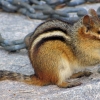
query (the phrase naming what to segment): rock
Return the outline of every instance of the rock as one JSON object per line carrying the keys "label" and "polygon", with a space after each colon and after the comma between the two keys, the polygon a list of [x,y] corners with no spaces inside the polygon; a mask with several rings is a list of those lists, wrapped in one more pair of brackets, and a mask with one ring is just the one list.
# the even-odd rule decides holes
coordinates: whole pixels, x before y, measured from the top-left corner
{"label": "rock", "polygon": [[23,0],[13,0],[13,2],[12,3],[17,6],[19,7],[23,7],[30,11],[31,13],[35,13],[34,7],[33,9],[32,6],[27,3],[22,1]]}
{"label": "rock", "polygon": [[77,11],[77,15],[80,17],[84,17],[83,16],[88,14],[87,10],[83,8],[81,8],[81,9]]}
{"label": "rock", "polygon": [[71,1],[69,0],[44,0],[48,3],[46,4],[53,5],[51,4],[55,5],[53,4],[58,4],[62,3],[66,1],[67,2]]}
{"label": "rock", "polygon": [[19,8],[6,1],[2,0],[0,2],[0,3],[2,6],[3,10],[7,11],[8,12],[13,12],[17,10]]}
{"label": "rock", "polygon": [[97,13],[100,18],[100,6],[97,10]]}
{"label": "rock", "polygon": [[76,6],[82,4],[86,2],[86,0],[71,0],[68,4],[67,2],[68,6]]}

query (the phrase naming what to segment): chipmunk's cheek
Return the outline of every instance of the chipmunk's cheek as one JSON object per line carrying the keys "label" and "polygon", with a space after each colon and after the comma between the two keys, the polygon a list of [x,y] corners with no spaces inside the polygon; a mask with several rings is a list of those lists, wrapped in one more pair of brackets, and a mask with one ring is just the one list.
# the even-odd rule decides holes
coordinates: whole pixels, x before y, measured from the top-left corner
{"label": "chipmunk's cheek", "polygon": [[98,30],[100,31],[100,27]]}
{"label": "chipmunk's cheek", "polygon": [[99,38],[100,40],[100,36],[99,34]]}

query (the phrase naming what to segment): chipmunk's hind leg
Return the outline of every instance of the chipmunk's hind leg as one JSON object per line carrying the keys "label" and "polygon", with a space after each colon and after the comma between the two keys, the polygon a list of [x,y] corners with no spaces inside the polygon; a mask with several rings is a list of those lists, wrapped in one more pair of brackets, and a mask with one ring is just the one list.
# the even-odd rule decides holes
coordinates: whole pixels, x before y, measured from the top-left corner
{"label": "chipmunk's hind leg", "polygon": [[59,67],[59,77],[58,84],[57,82],[58,87],[65,88],[69,88],[80,85],[82,83],[78,82],[68,82],[65,80],[71,77],[69,76],[71,76],[73,72],[70,65],[69,64],[68,60],[64,59],[61,60],[61,65]]}
{"label": "chipmunk's hind leg", "polygon": [[45,80],[43,80],[39,78],[34,74],[35,75],[32,75],[30,76],[30,80],[28,81],[29,80],[25,80],[25,83],[32,85],[44,86],[49,85],[49,82]]}
{"label": "chipmunk's hind leg", "polygon": [[[66,74],[64,75],[63,71],[62,74],[60,77],[64,76],[62,77],[64,78],[59,78],[58,84],[57,82],[58,87],[65,88],[69,88],[81,85],[81,82],[77,82],[79,81],[75,82],[76,81],[72,82],[67,82],[66,79],[65,75],[66,75],[67,75],[67,71]],[[68,71],[68,73],[69,73],[69,72]]]}
{"label": "chipmunk's hind leg", "polygon": [[76,81],[72,82],[63,82],[60,84],[58,84],[58,87],[65,88],[69,88],[81,85],[83,83],[79,82],[74,82]]}

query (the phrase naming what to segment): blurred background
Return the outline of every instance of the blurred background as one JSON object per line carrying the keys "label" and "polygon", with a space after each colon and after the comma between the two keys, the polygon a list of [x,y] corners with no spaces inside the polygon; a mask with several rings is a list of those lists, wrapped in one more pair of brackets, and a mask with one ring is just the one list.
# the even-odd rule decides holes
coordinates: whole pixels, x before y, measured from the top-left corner
{"label": "blurred background", "polygon": [[[78,20],[79,20],[79,18],[87,14],[87,5],[91,5],[96,4],[100,5],[100,0],[0,0],[0,7],[1,11],[3,11],[11,13],[19,13],[29,17],[30,18],[35,19],[44,20],[52,18],[56,18],[62,20],[63,20],[72,24]],[[96,9],[98,15],[100,16],[100,8],[99,6],[98,6],[93,9]],[[72,14],[73,13],[75,14]]]}

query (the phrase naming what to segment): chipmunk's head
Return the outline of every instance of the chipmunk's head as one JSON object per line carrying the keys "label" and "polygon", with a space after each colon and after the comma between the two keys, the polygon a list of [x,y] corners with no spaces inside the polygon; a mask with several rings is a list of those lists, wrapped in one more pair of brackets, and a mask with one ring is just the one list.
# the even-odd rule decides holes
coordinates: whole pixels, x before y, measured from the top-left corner
{"label": "chipmunk's head", "polygon": [[79,55],[78,55],[80,59],[78,60],[81,60],[81,64],[83,64],[85,66],[89,66],[93,65],[91,66],[98,64],[100,64],[100,19],[99,19],[95,10],[91,9],[90,11],[90,15],[85,15],[81,20],[81,24],[78,30],[76,38],[79,38],[74,42],[76,42],[75,45],[77,47],[73,47],[78,49],[75,50],[77,51]]}
{"label": "chipmunk's head", "polygon": [[91,16],[87,15],[83,17],[83,21],[84,29],[83,29],[85,34],[83,35],[87,36],[87,37],[92,39],[96,39],[100,40],[100,19],[99,19],[97,14],[95,10],[94,9],[90,9],[89,11]]}

